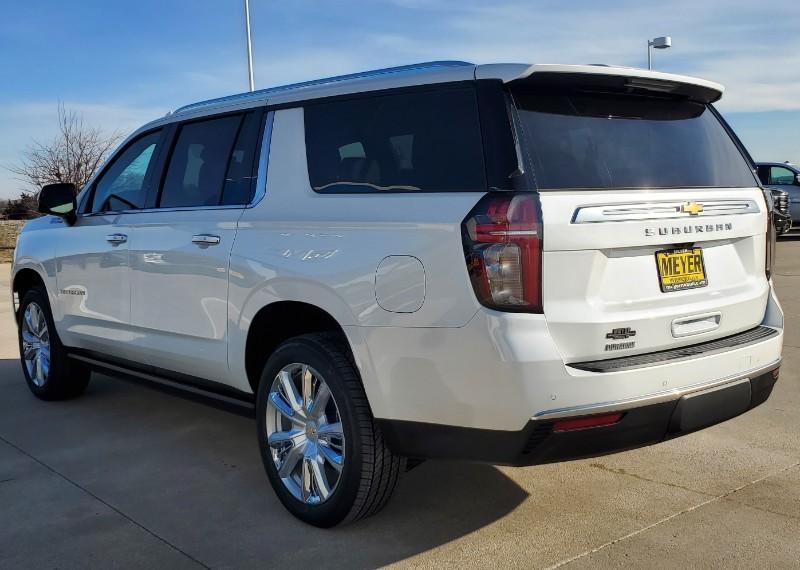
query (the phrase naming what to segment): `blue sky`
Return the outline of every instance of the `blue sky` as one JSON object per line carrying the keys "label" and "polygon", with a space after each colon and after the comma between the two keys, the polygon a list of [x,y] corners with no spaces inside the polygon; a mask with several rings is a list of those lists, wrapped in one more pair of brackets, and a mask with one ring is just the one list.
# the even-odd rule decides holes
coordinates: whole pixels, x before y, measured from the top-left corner
{"label": "blue sky", "polygon": [[[656,69],[701,76],[723,83],[727,89],[719,107],[757,159],[800,161],[800,1],[790,0],[759,2],[730,0],[626,1],[603,2],[587,0],[560,1],[340,0],[251,0],[256,88],[348,72],[435,59],[463,59],[476,62],[605,63],[646,67],[646,38],[671,34],[674,48],[654,53]],[[98,1],[2,0],[0,24],[0,166],[17,162],[20,152],[31,139],[46,140],[53,136],[58,101],[83,114],[85,122],[123,133],[184,103],[244,91],[247,87],[243,37],[243,9],[241,0],[138,0],[134,2]],[[0,198],[17,194],[21,184],[0,167]]]}

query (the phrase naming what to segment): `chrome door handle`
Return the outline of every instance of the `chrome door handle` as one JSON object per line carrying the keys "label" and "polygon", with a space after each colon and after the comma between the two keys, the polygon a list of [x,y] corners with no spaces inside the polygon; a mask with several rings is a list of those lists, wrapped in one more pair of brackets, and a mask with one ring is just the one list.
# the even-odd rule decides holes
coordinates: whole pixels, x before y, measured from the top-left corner
{"label": "chrome door handle", "polygon": [[207,246],[212,245],[216,245],[220,243],[221,239],[219,236],[207,234],[200,234],[192,236],[192,243],[199,245],[203,245]]}
{"label": "chrome door handle", "polygon": [[121,244],[127,242],[127,235],[123,234],[111,234],[106,236],[106,241],[112,244]]}

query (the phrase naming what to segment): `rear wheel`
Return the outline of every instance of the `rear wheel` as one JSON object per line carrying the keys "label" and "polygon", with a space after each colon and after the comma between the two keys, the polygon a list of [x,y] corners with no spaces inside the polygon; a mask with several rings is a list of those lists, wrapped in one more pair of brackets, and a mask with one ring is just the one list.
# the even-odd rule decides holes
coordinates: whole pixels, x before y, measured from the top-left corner
{"label": "rear wheel", "polygon": [[358,374],[341,339],[334,335],[312,334],[289,339],[275,351],[266,364],[259,384],[257,401],[259,445],[264,465],[271,483],[283,505],[296,517],[315,526],[328,527],[366,517],[380,510],[387,502],[405,465],[405,459],[390,453],[374,421]]}
{"label": "rear wheel", "polygon": [[20,321],[18,329],[20,354],[23,372],[29,388],[34,395],[44,400],[57,400],[75,397],[83,393],[90,379],[90,370],[70,360],[56,332],[46,293],[43,288],[37,287],[27,292],[23,298],[19,309]]}

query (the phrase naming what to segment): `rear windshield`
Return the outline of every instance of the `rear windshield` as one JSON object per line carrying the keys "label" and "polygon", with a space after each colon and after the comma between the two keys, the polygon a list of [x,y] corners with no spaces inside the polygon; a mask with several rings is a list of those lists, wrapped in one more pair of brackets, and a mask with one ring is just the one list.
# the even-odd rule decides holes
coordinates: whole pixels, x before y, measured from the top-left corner
{"label": "rear windshield", "polygon": [[512,94],[519,113],[523,140],[532,164],[537,187],[541,189],[578,189],[679,187],[751,187],[757,184],[746,160],[711,109],[705,104],[682,99],[637,95],[570,91],[550,92],[516,89]]}

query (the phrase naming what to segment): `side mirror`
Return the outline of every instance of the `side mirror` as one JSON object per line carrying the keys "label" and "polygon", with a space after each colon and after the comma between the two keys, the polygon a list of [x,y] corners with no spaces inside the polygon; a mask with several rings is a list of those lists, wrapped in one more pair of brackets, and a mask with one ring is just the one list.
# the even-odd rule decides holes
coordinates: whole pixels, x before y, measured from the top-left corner
{"label": "side mirror", "polygon": [[74,184],[70,183],[57,183],[44,186],[39,194],[38,207],[38,211],[43,214],[54,215],[65,219],[70,226],[76,221],[76,212],[77,208],[76,197],[76,188]]}
{"label": "side mirror", "polygon": [[797,173],[795,176],[795,183],[796,185],[800,185],[800,173]]}

